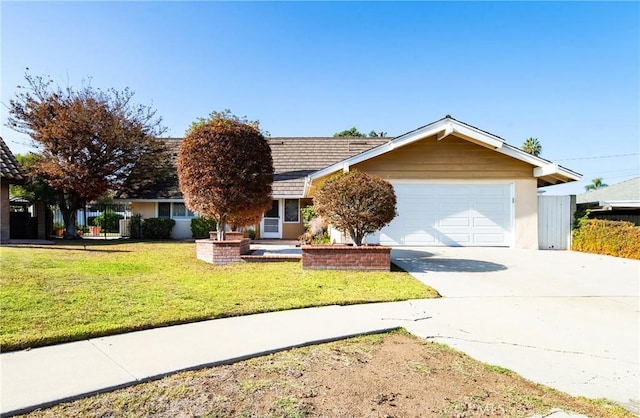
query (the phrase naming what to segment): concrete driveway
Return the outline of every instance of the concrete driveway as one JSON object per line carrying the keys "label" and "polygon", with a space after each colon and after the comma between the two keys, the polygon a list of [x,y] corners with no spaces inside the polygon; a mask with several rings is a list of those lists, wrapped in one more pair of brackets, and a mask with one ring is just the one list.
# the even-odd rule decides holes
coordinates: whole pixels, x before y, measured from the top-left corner
{"label": "concrete driveway", "polygon": [[640,415],[640,261],[564,251],[540,251],[494,248],[399,248],[392,251],[393,261],[423,282],[439,291],[443,299],[413,301],[414,307],[422,313],[419,320],[407,322],[406,328],[416,335],[447,344],[485,362],[510,369],[533,381],[550,386],[570,394],[615,401],[635,413]]}

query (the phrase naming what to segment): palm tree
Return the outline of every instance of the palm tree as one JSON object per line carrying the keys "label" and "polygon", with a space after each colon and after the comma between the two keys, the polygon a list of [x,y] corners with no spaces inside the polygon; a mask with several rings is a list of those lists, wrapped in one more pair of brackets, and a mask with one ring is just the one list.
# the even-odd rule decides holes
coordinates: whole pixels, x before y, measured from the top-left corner
{"label": "palm tree", "polygon": [[601,177],[599,177],[593,179],[591,184],[585,186],[585,190],[587,191],[596,190],[601,188],[608,187],[608,184],[603,183]]}
{"label": "palm tree", "polygon": [[523,144],[522,148],[524,151],[537,157],[540,155],[541,151],[542,148],[540,143],[537,138],[530,137],[528,138],[527,138]]}

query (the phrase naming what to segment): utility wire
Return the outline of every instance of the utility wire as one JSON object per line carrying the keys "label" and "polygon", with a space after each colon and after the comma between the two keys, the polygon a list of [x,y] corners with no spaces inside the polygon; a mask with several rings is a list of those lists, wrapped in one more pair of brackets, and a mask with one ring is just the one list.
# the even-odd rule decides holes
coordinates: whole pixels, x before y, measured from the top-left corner
{"label": "utility wire", "polygon": [[563,161],[580,160],[599,159],[612,158],[621,157],[632,156],[636,156],[639,154],[637,153],[630,153],[628,154],[622,154],[614,155],[602,156],[586,157],[570,158],[558,159],[555,161]]}

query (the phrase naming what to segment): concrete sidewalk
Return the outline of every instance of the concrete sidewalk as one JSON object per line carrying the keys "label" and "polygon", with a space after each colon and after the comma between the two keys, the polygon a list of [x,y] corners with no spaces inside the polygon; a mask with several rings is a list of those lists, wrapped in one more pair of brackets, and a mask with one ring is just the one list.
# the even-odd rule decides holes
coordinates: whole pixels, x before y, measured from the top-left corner
{"label": "concrete sidewalk", "polygon": [[410,301],[402,302],[303,309],[236,317],[154,329],[16,352],[0,354],[1,379],[0,414],[6,416],[109,390],[134,384],[180,371],[227,363],[289,348],[329,341],[366,333],[382,332],[401,326],[403,322],[415,320],[417,312]]}

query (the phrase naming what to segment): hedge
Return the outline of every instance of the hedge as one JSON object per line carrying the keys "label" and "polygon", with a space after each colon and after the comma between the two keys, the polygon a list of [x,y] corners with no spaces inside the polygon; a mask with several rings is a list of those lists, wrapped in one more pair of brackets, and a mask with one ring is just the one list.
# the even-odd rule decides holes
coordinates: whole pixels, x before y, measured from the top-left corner
{"label": "hedge", "polygon": [[215,219],[211,219],[199,217],[196,217],[191,220],[190,226],[193,238],[198,239],[202,239],[209,238],[209,231],[216,231],[216,223]]}
{"label": "hedge", "polygon": [[175,224],[175,220],[166,218],[148,218],[143,221],[141,228],[141,234],[143,239],[171,239],[171,232]]}
{"label": "hedge", "polygon": [[619,257],[635,259],[640,259],[640,227],[636,226],[631,222],[594,219],[584,219],[580,220],[578,228],[573,230],[572,250],[577,251],[608,255]]}

